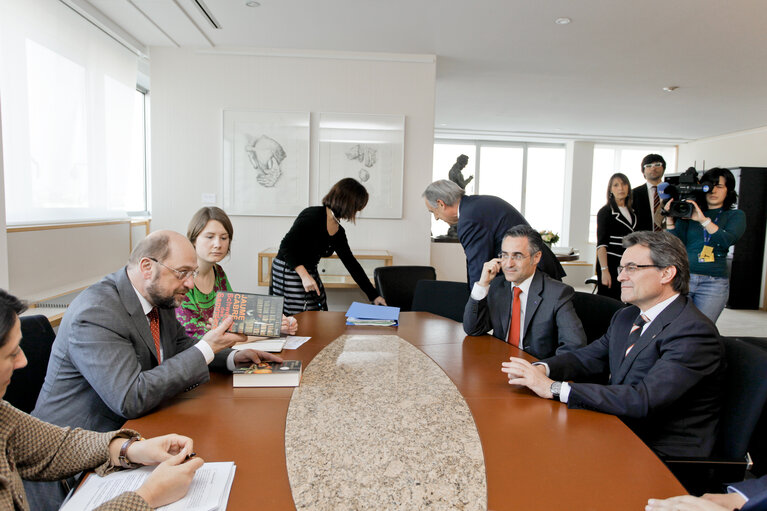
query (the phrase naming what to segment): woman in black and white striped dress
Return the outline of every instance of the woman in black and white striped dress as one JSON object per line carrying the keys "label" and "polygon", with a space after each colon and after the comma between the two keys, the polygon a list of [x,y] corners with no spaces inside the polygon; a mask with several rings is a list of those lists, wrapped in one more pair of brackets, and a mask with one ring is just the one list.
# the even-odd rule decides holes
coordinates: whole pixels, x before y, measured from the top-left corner
{"label": "woman in black and white striped dress", "polygon": [[635,231],[637,219],[636,215],[631,206],[631,187],[628,177],[622,173],[612,174],[608,184],[607,195],[607,204],[600,209],[597,215],[597,260],[598,294],[607,296],[620,300],[621,291],[620,284],[617,279],[617,271],[624,249],[622,243],[623,237]]}
{"label": "woman in black and white striped dress", "polygon": [[302,211],[282,241],[277,255],[272,264],[270,294],[285,297],[283,313],[288,316],[307,310],[327,310],[327,297],[316,267],[320,259],[336,252],[350,274],[371,302],[381,305],[387,305],[379,294],[350,250],[344,229],[340,224],[340,220],[355,221],[356,216],[368,203],[368,194],[363,185],[351,178],[344,178],[334,185],[322,201],[322,206],[309,207]]}

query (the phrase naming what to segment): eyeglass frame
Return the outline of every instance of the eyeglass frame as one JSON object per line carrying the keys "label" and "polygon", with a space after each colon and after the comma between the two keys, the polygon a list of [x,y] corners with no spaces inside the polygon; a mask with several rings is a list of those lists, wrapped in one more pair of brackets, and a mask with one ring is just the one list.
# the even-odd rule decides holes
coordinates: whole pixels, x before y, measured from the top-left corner
{"label": "eyeglass frame", "polygon": [[647,169],[655,167],[664,167],[664,164],[661,162],[651,162],[653,163],[648,163],[643,165],[643,169]]}
{"label": "eyeglass frame", "polygon": [[631,275],[635,273],[638,269],[644,269],[652,267],[659,268],[665,268],[665,266],[658,265],[654,264],[647,264],[639,265],[632,263],[627,264],[629,265],[623,266],[617,266],[617,275],[619,275],[625,270],[627,275]]}
{"label": "eyeglass frame", "polygon": [[518,252],[511,254],[505,254],[501,252],[497,254],[497,258],[498,258],[504,261],[511,259],[516,262],[520,262],[535,255],[535,253],[526,255],[522,255],[522,253]]}
{"label": "eyeglass frame", "polygon": [[151,257],[146,257],[150,260],[159,264],[167,269],[171,270],[176,274],[176,278],[183,282],[185,280],[191,276],[195,279],[199,274],[199,270],[184,270],[184,271],[169,267],[155,258]]}

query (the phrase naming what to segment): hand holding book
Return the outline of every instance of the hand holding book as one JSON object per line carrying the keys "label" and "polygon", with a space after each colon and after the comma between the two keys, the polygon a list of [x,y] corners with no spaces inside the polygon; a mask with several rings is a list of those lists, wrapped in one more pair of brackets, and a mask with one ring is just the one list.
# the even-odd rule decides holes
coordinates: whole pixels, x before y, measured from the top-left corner
{"label": "hand holding book", "polygon": [[232,347],[235,343],[247,341],[247,336],[243,334],[229,332],[227,331],[231,326],[233,322],[232,316],[226,316],[218,325],[207,332],[202,338],[202,340],[207,342],[210,346],[214,353],[218,353],[224,349]]}

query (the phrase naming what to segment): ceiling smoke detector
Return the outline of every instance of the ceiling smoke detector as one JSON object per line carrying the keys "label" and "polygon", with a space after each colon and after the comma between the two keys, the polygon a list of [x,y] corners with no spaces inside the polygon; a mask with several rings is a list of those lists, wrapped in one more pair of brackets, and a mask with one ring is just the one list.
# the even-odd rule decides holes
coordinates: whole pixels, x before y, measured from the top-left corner
{"label": "ceiling smoke detector", "polygon": [[561,25],[565,25],[570,24],[572,20],[570,18],[566,17],[560,17],[555,20],[555,22],[556,24]]}
{"label": "ceiling smoke detector", "polygon": [[248,7],[258,7],[262,4],[260,2],[253,0],[248,0],[250,1],[246,1],[245,4]]}

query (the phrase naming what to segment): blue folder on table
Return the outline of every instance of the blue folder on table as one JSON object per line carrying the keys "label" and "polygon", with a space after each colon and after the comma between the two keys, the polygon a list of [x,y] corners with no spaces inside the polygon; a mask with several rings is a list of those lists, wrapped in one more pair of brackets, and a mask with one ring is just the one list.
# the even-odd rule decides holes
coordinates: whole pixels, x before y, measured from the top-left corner
{"label": "blue folder on table", "polygon": [[361,325],[384,326],[397,326],[400,311],[399,307],[382,306],[353,302],[345,314],[347,318],[346,325]]}

